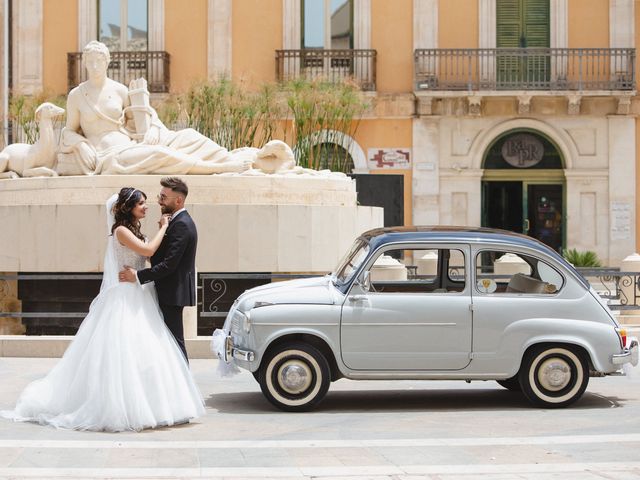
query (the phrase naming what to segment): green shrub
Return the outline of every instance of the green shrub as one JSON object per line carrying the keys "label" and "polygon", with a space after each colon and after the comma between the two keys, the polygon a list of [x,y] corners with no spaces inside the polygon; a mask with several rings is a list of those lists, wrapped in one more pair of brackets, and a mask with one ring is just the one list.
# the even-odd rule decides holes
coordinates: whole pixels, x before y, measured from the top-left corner
{"label": "green shrub", "polygon": [[596,253],[592,251],[579,251],[575,249],[569,249],[564,252],[563,255],[565,259],[576,267],[602,267],[601,263]]}
{"label": "green shrub", "polygon": [[253,91],[240,81],[221,78],[217,80],[195,81],[186,93],[179,95],[171,94],[156,106],[159,117],[169,128],[191,127],[229,150],[246,146],[261,147],[272,138],[281,138],[292,146],[297,164],[307,168],[326,169],[348,173],[354,166],[348,151],[362,116],[369,105],[364,101],[358,86],[349,82],[335,83],[319,80],[298,79],[279,85],[266,83]]}

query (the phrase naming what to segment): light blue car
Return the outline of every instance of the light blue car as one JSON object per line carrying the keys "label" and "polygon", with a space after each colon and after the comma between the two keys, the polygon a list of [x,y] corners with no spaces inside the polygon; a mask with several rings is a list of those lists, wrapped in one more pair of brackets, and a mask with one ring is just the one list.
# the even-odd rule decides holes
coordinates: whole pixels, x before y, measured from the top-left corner
{"label": "light blue car", "polygon": [[370,230],[358,238],[331,276],[274,283],[248,290],[237,299],[227,317],[222,331],[213,334],[221,339],[218,357],[253,373],[267,399],[283,411],[302,411],[312,409],[323,399],[331,382],[343,377],[354,379],[495,380],[507,389],[521,391],[535,406],[565,407],[582,397],[590,377],[613,374],[625,363],[638,364],[638,341],[627,337],[609,309],[583,277],[557,253],[533,238],[502,231],[468,227],[401,227]]}

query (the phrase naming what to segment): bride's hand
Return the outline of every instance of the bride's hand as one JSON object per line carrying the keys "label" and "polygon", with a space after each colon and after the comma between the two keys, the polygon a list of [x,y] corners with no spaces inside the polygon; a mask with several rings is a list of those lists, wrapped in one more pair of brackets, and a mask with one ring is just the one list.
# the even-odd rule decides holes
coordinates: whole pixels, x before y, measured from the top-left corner
{"label": "bride's hand", "polygon": [[160,228],[167,226],[168,226],[169,222],[169,219],[171,215],[165,214],[163,214],[160,219],[158,223]]}

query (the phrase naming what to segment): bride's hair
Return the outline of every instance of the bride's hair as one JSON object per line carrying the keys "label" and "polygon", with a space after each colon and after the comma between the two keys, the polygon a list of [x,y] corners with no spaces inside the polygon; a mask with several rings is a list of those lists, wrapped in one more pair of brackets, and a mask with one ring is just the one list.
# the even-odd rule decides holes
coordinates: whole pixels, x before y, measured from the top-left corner
{"label": "bride's hair", "polygon": [[140,221],[135,219],[132,213],[133,208],[137,205],[141,198],[147,199],[146,194],[140,190],[129,187],[125,187],[120,190],[117,200],[113,207],[114,221],[111,231],[112,235],[117,227],[124,226],[134,233],[136,237],[142,240],[145,238],[140,231],[141,225]]}

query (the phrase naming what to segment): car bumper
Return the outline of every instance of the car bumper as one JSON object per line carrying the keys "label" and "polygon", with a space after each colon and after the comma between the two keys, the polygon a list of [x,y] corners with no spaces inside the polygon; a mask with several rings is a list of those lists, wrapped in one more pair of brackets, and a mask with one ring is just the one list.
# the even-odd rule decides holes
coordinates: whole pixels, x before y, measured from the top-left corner
{"label": "car bumper", "polygon": [[236,359],[244,361],[251,362],[254,360],[255,356],[254,351],[242,349],[235,347],[232,336],[228,335],[225,340],[225,347],[224,352],[225,356],[224,361],[228,362],[232,359]]}
{"label": "car bumper", "polygon": [[629,347],[625,348],[623,353],[619,354],[614,354],[612,357],[612,363],[615,365],[621,365],[626,363],[630,363],[634,366],[638,365],[639,355],[639,349],[637,340],[632,340]]}

